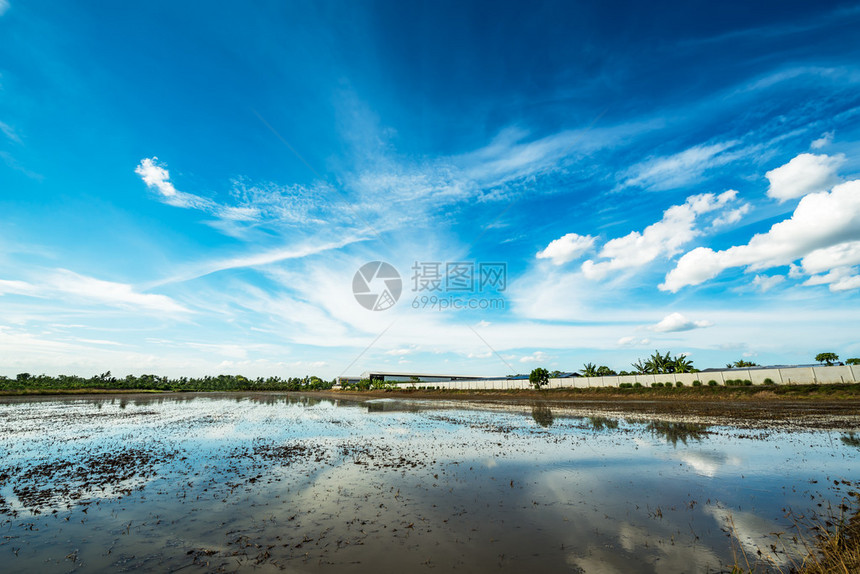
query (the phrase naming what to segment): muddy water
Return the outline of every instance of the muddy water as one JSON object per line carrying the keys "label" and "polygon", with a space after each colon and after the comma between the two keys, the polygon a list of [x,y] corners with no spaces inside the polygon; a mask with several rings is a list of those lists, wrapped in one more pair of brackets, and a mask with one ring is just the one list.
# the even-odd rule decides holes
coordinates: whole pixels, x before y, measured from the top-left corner
{"label": "muddy water", "polygon": [[759,554],[783,567],[799,549],[770,534],[791,530],[786,510],[807,514],[838,505],[860,470],[860,435],[838,430],[747,430],[702,422],[574,415],[545,405],[510,407],[414,401],[338,402],[291,395],[192,395],[163,397],[8,400],[0,403],[0,572],[326,571],[385,572],[461,570],[470,571],[678,572],[720,572],[742,551],[752,560]]}

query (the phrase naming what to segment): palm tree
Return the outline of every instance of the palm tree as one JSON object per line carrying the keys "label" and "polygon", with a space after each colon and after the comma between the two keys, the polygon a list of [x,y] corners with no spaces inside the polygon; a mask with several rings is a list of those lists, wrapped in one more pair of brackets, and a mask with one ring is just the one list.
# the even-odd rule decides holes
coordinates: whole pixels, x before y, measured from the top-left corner
{"label": "palm tree", "polygon": [[595,364],[591,363],[587,363],[583,365],[583,370],[582,375],[588,377],[594,377],[598,376],[597,368]]}
{"label": "palm tree", "polygon": [[655,374],[663,374],[672,372],[674,362],[668,351],[665,356],[655,349],[655,353],[647,359],[645,364],[648,373]]}
{"label": "palm tree", "polygon": [[640,358],[636,363],[631,364],[636,374],[645,374],[649,372],[649,368],[647,362],[643,362]]}
{"label": "palm tree", "polygon": [[694,371],[693,363],[688,359],[686,355],[682,354],[674,358],[674,372],[679,373],[689,373]]}

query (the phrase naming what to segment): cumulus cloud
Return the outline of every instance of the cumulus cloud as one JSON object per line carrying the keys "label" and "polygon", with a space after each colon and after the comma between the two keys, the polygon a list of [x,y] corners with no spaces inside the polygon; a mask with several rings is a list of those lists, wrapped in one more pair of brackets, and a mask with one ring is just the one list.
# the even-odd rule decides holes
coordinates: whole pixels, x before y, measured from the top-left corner
{"label": "cumulus cloud", "polygon": [[751,283],[753,287],[763,293],[767,292],[784,281],[785,281],[785,277],[780,275],[769,276],[765,275],[756,275]]}
{"label": "cumulus cloud", "polygon": [[646,338],[638,338],[631,336],[627,336],[619,339],[617,342],[618,346],[628,347],[649,345],[651,341]]}
{"label": "cumulus cloud", "polygon": [[782,202],[787,200],[804,196],[811,193],[825,191],[840,181],[835,172],[845,159],[843,155],[832,156],[803,153],[794,158],[786,164],[767,172],[766,176],[770,183],[767,195]]}
{"label": "cumulus cloud", "polygon": [[[809,257],[809,270],[824,270],[836,264],[844,266],[858,257],[858,247],[856,243],[860,238],[860,179],[835,186],[830,192],[813,193],[806,196],[799,202],[791,218],[775,224],[765,233],[757,234],[746,244],[719,251],[704,247],[697,248],[685,254],[667,275],[664,282],[659,286],[660,290],[675,292],[688,285],[697,285],[715,277],[725,269],[737,267],[745,267],[753,271],[791,264],[798,259]],[[842,286],[854,284],[850,282],[843,282]]]}
{"label": "cumulus cloud", "polygon": [[818,275],[814,275],[807,280],[804,284],[809,286],[816,285],[828,285],[830,290],[834,292],[845,291],[860,288],[860,274],[858,274],[858,268],[854,267],[837,267],[824,274]]}
{"label": "cumulus cloud", "polygon": [[666,316],[662,320],[652,327],[653,330],[659,332],[676,332],[687,331],[699,328],[705,328],[713,325],[711,322],[703,320],[694,321],[690,320],[680,313],[675,312]]}
{"label": "cumulus cloud", "polygon": [[569,233],[555,240],[554,240],[544,249],[536,254],[537,258],[542,259],[551,259],[552,263],[556,265],[561,265],[578,258],[593,246],[595,238],[591,236],[582,236],[575,233]]}
{"label": "cumulus cloud", "polygon": [[412,354],[416,350],[413,348],[400,348],[396,349],[391,349],[385,352],[386,355],[401,356]]}
{"label": "cumulus cloud", "polygon": [[169,172],[163,164],[159,166],[158,157],[144,158],[134,170],[139,175],[147,186],[160,194],[160,198],[167,204],[177,207],[201,209],[211,209],[216,205],[212,201],[199,196],[178,191],[170,180]]}
{"label": "cumulus cloud", "polygon": [[547,354],[541,351],[535,351],[532,355],[521,357],[519,360],[520,363],[541,363],[545,362],[549,358]]}
{"label": "cumulus cloud", "polygon": [[666,210],[661,220],[647,227],[641,232],[635,231],[625,236],[608,241],[599,252],[599,257],[608,260],[596,262],[592,260],[585,261],[582,266],[583,274],[590,279],[601,279],[612,271],[643,266],[661,256],[670,257],[680,252],[683,246],[702,233],[696,227],[696,220],[700,215],[720,209],[737,197],[737,191],[730,190],[718,195],[710,193],[687,197],[685,204],[673,206]]}
{"label": "cumulus cloud", "polygon": [[144,158],[134,171],[141,177],[148,187],[155,189],[166,197],[172,197],[177,195],[177,191],[173,185],[169,180],[170,178],[168,170],[164,167],[157,164],[158,157]]}
{"label": "cumulus cloud", "polygon": [[812,251],[801,260],[802,271],[808,274],[814,274],[823,272],[838,267],[848,267],[856,265],[860,265],[860,241],[851,241]]}
{"label": "cumulus cloud", "polygon": [[627,177],[622,186],[629,187],[634,186],[656,191],[676,188],[686,184],[700,176],[706,169],[727,163],[733,159],[733,155],[720,155],[726,150],[736,145],[736,140],[709,145],[699,145],[670,156],[650,159],[632,167],[625,173]]}
{"label": "cumulus cloud", "polygon": [[810,146],[813,149],[820,149],[832,143],[835,133],[834,131],[830,131],[825,133],[819,138],[813,141]]}
{"label": "cumulus cloud", "polygon": [[712,221],[711,226],[715,228],[733,224],[738,222],[752,209],[750,204],[742,204],[741,206],[735,209],[729,210],[717,217]]}

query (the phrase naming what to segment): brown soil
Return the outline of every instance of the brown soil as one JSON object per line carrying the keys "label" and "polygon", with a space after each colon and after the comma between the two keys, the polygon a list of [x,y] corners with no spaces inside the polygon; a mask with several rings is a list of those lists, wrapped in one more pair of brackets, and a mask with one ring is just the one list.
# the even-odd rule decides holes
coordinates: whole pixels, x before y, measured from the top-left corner
{"label": "brown soil", "polygon": [[838,398],[823,396],[796,397],[777,394],[771,390],[741,391],[722,388],[718,389],[677,389],[655,392],[650,389],[635,394],[596,392],[586,390],[450,391],[417,390],[413,391],[326,391],[306,394],[333,399],[362,401],[382,398],[451,401],[464,401],[494,404],[515,404],[531,406],[541,404],[553,407],[594,410],[598,412],[681,417],[700,419],[718,419],[722,422],[733,421],[756,421],[760,423],[776,422],[789,423],[792,427],[860,429],[860,397]]}

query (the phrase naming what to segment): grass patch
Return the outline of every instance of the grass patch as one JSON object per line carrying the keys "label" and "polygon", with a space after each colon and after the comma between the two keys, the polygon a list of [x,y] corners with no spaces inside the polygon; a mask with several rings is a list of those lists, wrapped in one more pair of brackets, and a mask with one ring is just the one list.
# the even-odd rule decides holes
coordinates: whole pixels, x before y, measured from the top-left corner
{"label": "grass patch", "polygon": [[[860,572],[860,494],[855,490],[849,490],[837,508],[828,508],[826,515],[810,518],[789,513],[787,516],[792,519],[796,533],[792,535],[792,540],[799,542],[806,554],[800,561],[792,559],[786,567],[777,566],[769,560],[747,555],[742,546],[737,540],[737,534],[732,523],[731,528],[733,551],[737,545],[741,553],[735,553],[735,563],[732,569],[732,574],[755,574],[767,572],[806,574],[850,574]],[[775,549],[782,543],[782,539],[777,535],[771,547]],[[850,489],[859,486],[842,481]]]}

